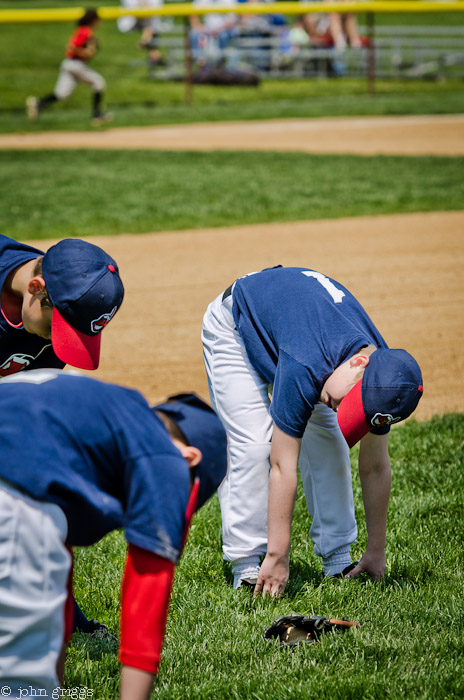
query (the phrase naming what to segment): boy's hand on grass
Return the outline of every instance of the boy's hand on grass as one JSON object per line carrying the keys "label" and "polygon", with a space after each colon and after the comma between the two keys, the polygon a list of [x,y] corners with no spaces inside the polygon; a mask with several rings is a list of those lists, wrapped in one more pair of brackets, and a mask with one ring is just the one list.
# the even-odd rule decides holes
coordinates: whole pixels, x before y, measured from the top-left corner
{"label": "boy's hand on grass", "polygon": [[368,573],[374,580],[379,581],[384,577],[386,565],[385,552],[371,553],[366,551],[359,562],[346,576],[347,578],[351,577],[355,578],[362,573]]}
{"label": "boy's hand on grass", "polygon": [[282,597],[289,577],[289,568],[288,555],[279,556],[267,554],[261,565],[258,579],[254,591],[255,598],[261,592],[264,598],[268,594],[274,597]]}

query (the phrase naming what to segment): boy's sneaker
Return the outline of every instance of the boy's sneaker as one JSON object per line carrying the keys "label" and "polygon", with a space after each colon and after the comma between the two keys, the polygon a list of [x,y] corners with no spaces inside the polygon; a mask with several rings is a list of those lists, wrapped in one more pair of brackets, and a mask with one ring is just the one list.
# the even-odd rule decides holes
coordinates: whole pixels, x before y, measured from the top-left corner
{"label": "boy's sneaker", "polygon": [[233,585],[234,589],[249,587],[254,587],[256,584],[258,579],[260,566],[251,566],[240,572],[234,574],[234,578]]}
{"label": "boy's sneaker", "polygon": [[239,582],[238,588],[250,588],[254,589],[256,585],[258,579],[258,575],[254,576],[256,577],[242,578],[240,580],[240,584]]}
{"label": "boy's sneaker", "polygon": [[107,112],[107,113],[95,114],[91,121],[92,126],[100,126],[106,123],[113,121],[114,117],[112,113]]}
{"label": "boy's sneaker", "polygon": [[39,100],[33,96],[29,96],[26,100],[26,110],[29,121],[37,121],[39,114]]}
{"label": "boy's sneaker", "polygon": [[95,638],[104,641],[113,642],[117,643],[118,641],[117,637],[110,632],[105,624],[101,623],[96,620],[93,620],[89,622],[93,628],[90,634]]}
{"label": "boy's sneaker", "polygon": [[327,575],[323,573],[323,578],[333,579],[338,578],[343,578],[358,565],[359,561],[354,561],[343,569],[341,572],[335,574],[329,575]]}

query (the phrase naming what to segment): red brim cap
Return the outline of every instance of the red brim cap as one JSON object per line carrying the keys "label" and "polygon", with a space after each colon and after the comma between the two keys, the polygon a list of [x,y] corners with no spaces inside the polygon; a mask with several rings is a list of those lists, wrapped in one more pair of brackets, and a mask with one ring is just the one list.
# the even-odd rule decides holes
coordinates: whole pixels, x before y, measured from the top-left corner
{"label": "red brim cap", "polygon": [[339,405],[337,413],[337,418],[339,426],[350,448],[354,446],[357,442],[369,432],[372,428],[366,420],[362,399],[362,378],[354,386],[343,399]]}
{"label": "red brim cap", "polygon": [[101,341],[101,335],[99,334],[92,336],[87,335],[80,332],[66,322],[57,309],[54,306],[52,314],[51,339],[54,352],[61,361],[72,366],[80,369],[93,370],[97,369],[99,364]]}

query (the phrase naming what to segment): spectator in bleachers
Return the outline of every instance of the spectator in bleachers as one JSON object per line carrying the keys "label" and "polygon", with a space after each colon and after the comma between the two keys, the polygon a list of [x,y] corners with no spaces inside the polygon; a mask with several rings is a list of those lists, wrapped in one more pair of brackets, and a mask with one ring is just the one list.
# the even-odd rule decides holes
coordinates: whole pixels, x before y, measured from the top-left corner
{"label": "spectator in bleachers", "polygon": [[307,31],[305,30],[305,26],[304,17],[297,17],[293,25],[290,30],[288,35],[288,39],[292,49],[292,53],[295,55],[303,48],[309,47],[311,45],[311,41]]}
{"label": "spectator in bleachers", "polygon": [[344,51],[348,45],[354,48],[361,48],[364,43],[359,33],[356,13],[307,13],[303,18],[304,26],[314,46],[321,46],[334,47],[340,51]]}
{"label": "spectator in bleachers", "polygon": [[[232,38],[237,35],[239,28],[239,16],[233,12],[225,13],[216,13],[212,12],[201,16],[193,15],[190,18],[190,24],[192,31],[191,36],[194,55],[197,62],[201,64],[218,61],[222,58],[224,50],[227,46]],[[213,5],[230,6],[232,9],[236,4],[237,0],[193,0],[193,4],[199,7],[204,7]]]}
{"label": "spectator in bleachers", "polygon": [[334,76],[346,74],[346,66],[342,55],[348,46],[358,49],[368,45],[368,40],[360,36],[357,21],[357,15],[353,13],[308,13],[303,16],[303,24],[314,47],[321,48],[333,48],[336,55],[329,60],[329,73]]}
{"label": "spectator in bleachers", "polygon": [[[242,35],[251,39],[263,39],[262,44],[256,42],[254,53],[254,63],[259,70],[266,71],[270,69],[272,49],[275,44],[273,40],[277,37],[279,48],[281,43],[281,33],[279,28],[283,29],[283,34],[287,34],[285,15],[275,14],[262,14],[264,13],[250,14],[242,14],[240,20],[240,30]],[[241,3],[246,3],[261,4],[271,2],[273,0],[237,0]]]}
{"label": "spectator in bleachers", "polygon": [[[138,44],[139,48],[147,51],[150,63],[154,65],[164,65],[165,63],[157,42],[161,27],[161,17],[155,16],[144,18],[139,18],[129,15],[125,15],[117,18],[117,25],[120,32],[125,33],[132,31],[140,31],[141,35]],[[121,5],[127,8],[133,8],[150,7],[155,8],[160,7],[164,4],[164,0],[121,0]]]}

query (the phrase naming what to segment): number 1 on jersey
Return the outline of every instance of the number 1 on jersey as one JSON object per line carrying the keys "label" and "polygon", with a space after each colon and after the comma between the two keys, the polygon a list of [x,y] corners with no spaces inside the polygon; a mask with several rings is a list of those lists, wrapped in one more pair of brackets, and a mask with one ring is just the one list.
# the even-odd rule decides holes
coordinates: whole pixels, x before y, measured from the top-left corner
{"label": "number 1 on jersey", "polygon": [[343,291],[337,288],[327,277],[322,274],[318,272],[307,270],[309,271],[301,271],[305,276],[314,278],[323,286],[333,299],[335,303],[342,303],[342,298],[346,295]]}

